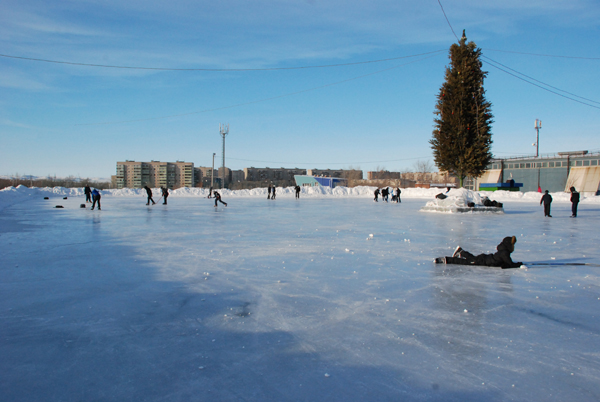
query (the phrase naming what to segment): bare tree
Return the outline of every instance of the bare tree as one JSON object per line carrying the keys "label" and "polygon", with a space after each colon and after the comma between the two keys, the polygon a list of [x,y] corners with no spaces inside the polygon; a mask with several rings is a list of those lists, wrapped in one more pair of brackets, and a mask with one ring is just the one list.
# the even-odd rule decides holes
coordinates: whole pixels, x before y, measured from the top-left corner
{"label": "bare tree", "polygon": [[434,167],[433,163],[429,160],[425,161],[418,160],[413,164],[416,173],[429,173],[433,171]]}

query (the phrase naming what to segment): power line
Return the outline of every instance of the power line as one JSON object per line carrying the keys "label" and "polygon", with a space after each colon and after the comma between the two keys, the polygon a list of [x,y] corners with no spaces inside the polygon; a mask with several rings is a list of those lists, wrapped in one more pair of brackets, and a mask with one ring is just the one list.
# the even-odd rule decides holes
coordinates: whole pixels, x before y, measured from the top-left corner
{"label": "power line", "polygon": [[228,159],[250,162],[254,162],[274,164],[280,164],[297,165],[295,166],[304,165],[312,165],[310,166],[319,165],[346,165],[365,164],[384,163],[395,162],[399,162],[411,160],[416,160],[428,158],[431,156],[424,157],[418,157],[389,160],[368,161],[356,162],[340,162],[336,163],[326,162],[291,162],[287,161],[283,162],[279,161],[272,161],[256,160],[237,158],[228,157]]}
{"label": "power line", "polygon": [[77,62],[63,61],[16,56],[12,55],[0,54],[0,57],[40,62],[71,65],[88,67],[109,68],[119,69],[142,70],[167,71],[185,71],[222,72],[264,71],[289,70],[309,69],[318,68],[326,68],[357,65],[377,63],[427,55],[440,52],[445,50],[434,51],[411,55],[382,59],[357,62],[322,65],[301,66],[291,67],[255,68],[202,68],[169,68],[155,67],[133,66],[106,65],[102,64],[96,64]]}
{"label": "power line", "polygon": [[459,40],[459,39],[457,35],[456,35],[450,22],[448,18],[440,1],[441,0],[438,0],[438,4],[439,4],[441,9],[448,24],[452,32],[457,40],[458,42]]}
{"label": "power line", "polygon": [[483,50],[487,51],[491,51],[516,54],[529,55],[543,57],[564,58],[568,59],[572,59],[595,60],[600,60],[600,57],[589,57],[569,56],[557,55],[545,54],[541,54],[525,52],[510,51],[502,50],[490,49],[484,48]]}
{"label": "power line", "polygon": [[[381,70],[340,81],[316,87],[295,92],[276,96],[237,104],[198,111],[194,112],[149,118],[108,122],[75,124],[75,126],[87,126],[108,125],[139,122],[164,119],[178,117],[182,117],[196,114],[200,114],[239,107],[268,101],[296,95],[321,89],[337,85],[388,71],[404,66],[425,60],[435,56],[437,54],[434,54],[418,60],[411,61],[406,63]],[[445,50],[440,50],[434,53],[439,53]]]}
{"label": "power line", "polygon": [[523,76],[534,81],[547,86],[554,89],[565,93],[576,97],[582,99],[595,103],[600,104],[600,102],[596,101],[583,97],[577,95],[561,89],[545,83],[527,75],[513,69],[505,65],[487,57],[483,56],[481,57],[488,60],[489,60],[505,68]]}
{"label": "power line", "polygon": [[[484,56],[481,57],[486,60],[488,64],[495,68],[523,81],[549,92],[554,94],[576,102],[595,108],[600,109],[600,107],[598,106],[587,103],[570,97],[549,89],[528,80],[510,72],[502,68],[495,65],[495,63],[500,64],[489,58]],[[576,95],[573,95],[581,98],[583,98]],[[520,75],[521,73],[516,72]],[[596,101],[591,101],[594,102]]]}

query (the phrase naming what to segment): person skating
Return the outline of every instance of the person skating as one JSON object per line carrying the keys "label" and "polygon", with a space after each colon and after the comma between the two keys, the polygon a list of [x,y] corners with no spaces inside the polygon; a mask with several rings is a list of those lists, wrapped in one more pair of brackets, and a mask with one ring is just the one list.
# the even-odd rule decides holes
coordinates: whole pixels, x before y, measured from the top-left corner
{"label": "person skating", "polygon": [[548,190],[545,190],[545,194],[542,197],[540,201],[540,206],[543,202],[544,206],[544,211],[545,217],[552,217],[550,214],[551,205],[552,201],[552,198],[549,193]]}
{"label": "person skating", "polygon": [[93,203],[91,209],[92,210],[94,210],[97,202],[98,205],[98,210],[101,210],[101,206],[100,201],[101,197],[100,192],[96,189],[94,189],[91,193],[93,201]]}
{"label": "person skating", "polygon": [[227,206],[227,203],[226,203],[221,200],[221,196],[219,192],[218,191],[214,191],[215,205],[213,206],[217,207],[217,202],[220,202],[226,206]]}
{"label": "person skating", "polygon": [[91,195],[92,191],[88,184],[86,185],[84,189],[84,193],[86,197],[85,203],[89,202],[92,203]]}
{"label": "person skating", "polygon": [[147,200],[147,204],[148,206],[151,201],[154,206],[155,203],[152,197],[152,191],[148,186],[144,186],[145,191],[146,189],[148,199]]}
{"label": "person skating", "polygon": [[575,187],[571,187],[570,189],[571,193],[571,196],[570,200],[572,203],[572,216],[570,217],[577,217],[577,212],[578,204],[580,200],[580,194],[576,191]]}
{"label": "person skating", "polygon": [[272,190],[271,200],[275,200],[276,196],[276,187],[274,186],[273,185]]}
{"label": "person skating", "polygon": [[396,201],[397,203],[401,203],[401,191],[399,187],[396,190]]}
{"label": "person skating", "polygon": [[380,193],[380,191],[378,187],[374,192],[374,201],[377,202],[378,202],[378,197]]}
{"label": "person skating", "polygon": [[389,191],[389,187],[385,187],[387,188],[383,188],[381,191],[382,200],[386,202],[388,202]]}
{"label": "person skating", "polygon": [[272,188],[270,183],[268,186],[268,194],[267,198],[268,200],[271,199]]}
{"label": "person skating", "polygon": [[511,253],[514,252],[514,246],[517,241],[515,236],[505,237],[497,247],[497,252],[493,254],[481,254],[476,256],[470,253],[458,246],[454,252],[452,257],[440,257],[435,259],[434,262],[437,263],[465,265],[472,265],[496,267],[500,267],[504,269],[520,267],[523,263],[521,262],[513,262],[511,258]]}
{"label": "person skating", "polygon": [[167,205],[167,199],[169,195],[169,192],[167,188],[165,187],[161,187],[162,194],[164,202],[163,201],[163,205]]}
{"label": "person skating", "polygon": [[300,186],[296,185],[295,188],[295,195],[296,199],[299,199],[301,190]]}

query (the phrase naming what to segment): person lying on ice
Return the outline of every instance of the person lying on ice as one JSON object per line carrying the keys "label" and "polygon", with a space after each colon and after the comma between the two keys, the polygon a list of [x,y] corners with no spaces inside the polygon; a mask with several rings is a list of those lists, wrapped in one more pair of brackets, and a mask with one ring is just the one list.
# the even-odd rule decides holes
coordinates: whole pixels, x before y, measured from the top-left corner
{"label": "person lying on ice", "polygon": [[500,267],[504,269],[511,268],[519,268],[523,263],[521,262],[514,263],[511,258],[510,254],[514,251],[514,245],[517,240],[515,236],[511,237],[505,237],[497,247],[497,252],[494,254],[482,254],[475,256],[458,246],[452,256],[453,257],[441,257],[434,260],[435,263],[455,264],[464,265],[474,265],[496,267]]}

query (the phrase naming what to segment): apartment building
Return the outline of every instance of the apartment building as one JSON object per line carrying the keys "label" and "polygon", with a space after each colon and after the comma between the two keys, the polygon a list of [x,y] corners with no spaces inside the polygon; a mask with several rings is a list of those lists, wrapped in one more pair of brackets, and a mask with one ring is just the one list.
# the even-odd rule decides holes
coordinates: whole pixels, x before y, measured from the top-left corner
{"label": "apartment building", "polygon": [[115,181],[116,188],[140,188],[145,186],[154,187],[165,187],[169,188],[190,187],[194,187],[194,168],[193,163],[181,161],[173,162],[162,162],[158,161],[142,162],[138,162],[128,160],[124,162],[117,162]]}

